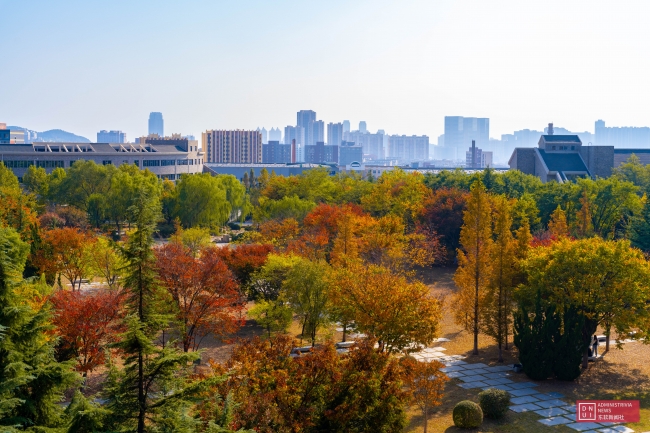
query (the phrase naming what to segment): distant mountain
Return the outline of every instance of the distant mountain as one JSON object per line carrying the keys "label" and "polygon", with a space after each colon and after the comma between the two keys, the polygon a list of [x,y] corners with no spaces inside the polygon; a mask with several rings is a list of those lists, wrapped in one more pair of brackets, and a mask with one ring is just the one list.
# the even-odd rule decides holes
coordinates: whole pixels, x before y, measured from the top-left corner
{"label": "distant mountain", "polygon": [[26,132],[26,142],[59,142],[82,143],[90,143],[90,140],[84,137],[65,131],[58,129],[51,130],[40,132],[17,126],[8,126],[7,128],[11,130],[22,130]]}

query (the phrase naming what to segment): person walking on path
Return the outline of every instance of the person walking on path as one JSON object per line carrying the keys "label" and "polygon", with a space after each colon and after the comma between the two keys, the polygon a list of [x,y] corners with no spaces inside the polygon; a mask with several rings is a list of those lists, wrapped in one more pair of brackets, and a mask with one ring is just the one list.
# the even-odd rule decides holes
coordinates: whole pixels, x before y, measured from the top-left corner
{"label": "person walking on path", "polygon": [[598,357],[598,348],[599,342],[597,337],[594,333],[592,341],[592,353],[593,357]]}

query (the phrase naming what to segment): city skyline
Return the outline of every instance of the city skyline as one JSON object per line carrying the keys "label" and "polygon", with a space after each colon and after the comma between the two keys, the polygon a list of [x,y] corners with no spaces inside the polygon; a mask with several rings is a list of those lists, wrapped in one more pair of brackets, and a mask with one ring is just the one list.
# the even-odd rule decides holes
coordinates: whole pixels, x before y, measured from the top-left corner
{"label": "city skyline", "polygon": [[[350,120],[353,126],[364,119],[371,133],[381,128],[387,133],[438,136],[444,132],[444,116],[489,117],[492,138],[521,129],[539,129],[550,121],[574,131],[592,130],[595,119],[607,119],[608,126],[650,126],[650,116],[642,109],[650,94],[645,78],[650,70],[650,60],[644,54],[650,46],[650,31],[644,23],[650,4],[636,1],[613,5],[605,2],[546,2],[532,5],[509,1],[481,2],[345,2],[336,0],[322,4],[247,1],[229,4],[190,2],[181,8],[171,1],[99,4],[77,1],[51,2],[1,2],[6,16],[25,16],[29,20],[8,20],[0,29],[0,45],[8,59],[26,58],[20,68],[2,68],[0,76],[6,94],[0,103],[0,120],[35,130],[63,129],[91,138],[100,130],[123,130],[130,138],[146,135],[148,114],[155,109],[165,114],[166,131],[197,135],[209,129],[254,129],[260,126],[283,128],[294,123],[296,110],[306,108],[316,111],[326,124]],[[137,67],[95,67],[98,52]],[[293,22],[302,38],[296,38],[271,22]],[[285,62],[297,52],[303,53],[299,62]],[[353,25],[361,21],[373,22],[373,27]],[[38,60],[32,67],[25,53]],[[219,15],[220,26],[208,25]],[[146,61],[142,53],[161,61]],[[246,31],[237,30],[245,19]]]}

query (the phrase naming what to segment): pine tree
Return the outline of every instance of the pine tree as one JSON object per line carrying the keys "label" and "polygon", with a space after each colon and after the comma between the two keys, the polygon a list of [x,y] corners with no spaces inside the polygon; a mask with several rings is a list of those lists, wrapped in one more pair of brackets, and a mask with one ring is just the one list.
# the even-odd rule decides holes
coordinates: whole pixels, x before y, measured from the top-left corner
{"label": "pine tree", "polygon": [[109,429],[124,428],[133,429],[140,433],[144,433],[149,419],[155,424],[157,416],[162,424],[168,424],[172,402],[179,409],[183,408],[183,402],[189,392],[185,373],[191,363],[200,357],[197,353],[184,353],[170,343],[161,348],[153,343],[170,318],[163,314],[164,296],[156,278],[155,269],[155,256],[152,250],[153,236],[156,224],[160,217],[160,201],[144,190],[140,190],[131,211],[137,229],[130,237],[122,252],[126,262],[124,286],[127,294],[127,306],[126,331],[115,346],[124,353],[124,366],[121,370],[111,363],[104,393],[109,398],[107,407],[111,412]]}
{"label": "pine tree", "polygon": [[512,319],[512,292],[514,288],[517,269],[516,248],[517,243],[511,232],[512,219],[511,212],[511,205],[505,197],[499,196],[494,198],[494,205],[497,215],[494,230],[496,238],[491,256],[493,261],[493,271],[491,280],[487,288],[482,320],[482,329],[484,333],[492,337],[497,343],[499,350],[499,362],[503,362],[502,350],[506,341]]}
{"label": "pine tree", "polygon": [[581,373],[580,367],[582,360],[582,353],[584,349],[584,345],[582,335],[582,329],[584,325],[584,317],[577,311],[575,307],[569,307],[561,312],[557,312],[556,324],[562,324],[557,327],[554,339],[554,356],[553,371],[557,379],[567,381],[571,381],[577,378]]}
{"label": "pine tree", "polygon": [[22,281],[22,275],[29,247],[12,228],[0,228],[0,426],[7,427],[1,431],[11,431],[31,426],[36,427],[56,427],[62,423],[62,411],[58,404],[61,400],[65,390],[78,382],[79,376],[73,372],[73,362],[57,362],[54,357],[54,340],[48,336],[53,330],[49,305],[45,304],[37,310],[18,296],[15,290]]}
{"label": "pine tree", "polygon": [[542,306],[540,292],[538,292],[535,304],[534,316],[531,321],[528,311],[522,306],[519,314],[515,317],[514,326],[514,342],[519,351],[519,359],[527,376],[534,380],[545,380],[552,374],[554,365],[554,350],[553,337],[559,327],[556,321],[555,309],[551,305],[544,310]]}
{"label": "pine tree", "polygon": [[478,355],[478,337],[481,327],[481,319],[486,289],[490,283],[493,270],[491,253],[493,249],[492,230],[492,220],[489,196],[479,179],[472,185],[464,216],[464,222],[461,232],[460,241],[462,248],[458,252],[459,267],[456,272],[454,279],[460,290],[457,296],[456,322],[463,325],[465,329],[472,332],[474,336],[474,343],[473,354]]}
{"label": "pine tree", "polygon": [[548,225],[548,229],[551,235],[558,238],[564,236],[568,236],[569,232],[567,223],[566,214],[559,205],[556,209],[551,215],[551,219]]}

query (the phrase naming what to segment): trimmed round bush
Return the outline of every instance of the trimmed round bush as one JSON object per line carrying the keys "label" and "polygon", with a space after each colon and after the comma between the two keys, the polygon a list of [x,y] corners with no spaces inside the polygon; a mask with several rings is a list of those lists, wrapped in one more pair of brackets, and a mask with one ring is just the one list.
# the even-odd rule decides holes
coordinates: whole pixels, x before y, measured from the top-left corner
{"label": "trimmed round bush", "polygon": [[469,400],[459,402],[454,408],[453,415],[454,426],[461,428],[475,428],[481,425],[483,418],[483,411],[479,405]]}
{"label": "trimmed round bush", "polygon": [[491,388],[478,393],[479,404],[484,415],[489,418],[498,419],[504,416],[509,409],[510,397],[507,391]]}

